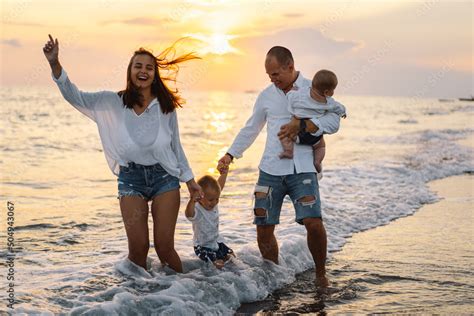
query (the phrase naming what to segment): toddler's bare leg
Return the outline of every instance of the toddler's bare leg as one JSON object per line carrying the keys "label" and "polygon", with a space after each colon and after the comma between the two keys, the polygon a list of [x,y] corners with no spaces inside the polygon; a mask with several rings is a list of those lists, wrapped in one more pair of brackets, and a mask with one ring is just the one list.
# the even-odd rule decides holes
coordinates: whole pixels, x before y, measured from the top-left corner
{"label": "toddler's bare leg", "polygon": [[232,257],[236,258],[236,256],[233,251],[231,253],[227,254],[225,258],[224,259],[223,258],[224,262],[226,262],[232,258]]}
{"label": "toddler's bare leg", "polygon": [[314,164],[317,171],[319,174],[322,170],[322,162],[325,156],[326,147],[325,144],[324,138],[322,138],[317,144],[313,146],[314,154]]}
{"label": "toddler's bare leg", "polygon": [[221,259],[217,259],[219,260],[215,260],[213,263],[217,269],[219,269],[223,268],[224,264],[224,261]]}
{"label": "toddler's bare leg", "polygon": [[286,137],[280,141],[283,148],[283,152],[281,152],[279,156],[281,160],[282,159],[286,158],[290,159],[293,158],[293,149],[294,143],[290,138]]}

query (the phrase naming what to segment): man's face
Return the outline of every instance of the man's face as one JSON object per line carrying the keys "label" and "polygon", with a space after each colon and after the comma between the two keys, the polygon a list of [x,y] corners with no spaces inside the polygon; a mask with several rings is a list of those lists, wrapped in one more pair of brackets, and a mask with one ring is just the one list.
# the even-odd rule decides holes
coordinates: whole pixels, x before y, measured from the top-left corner
{"label": "man's face", "polygon": [[294,79],[294,66],[292,62],[287,65],[282,65],[278,63],[277,59],[273,56],[267,56],[265,61],[265,65],[266,73],[268,74],[271,81],[273,83],[280,89],[284,91],[290,90]]}

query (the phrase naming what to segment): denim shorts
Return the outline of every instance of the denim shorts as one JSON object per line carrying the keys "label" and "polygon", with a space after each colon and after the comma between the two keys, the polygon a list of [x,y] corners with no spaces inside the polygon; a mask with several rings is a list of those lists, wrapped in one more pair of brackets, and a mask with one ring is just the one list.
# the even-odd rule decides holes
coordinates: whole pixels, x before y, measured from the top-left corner
{"label": "denim shorts", "polygon": [[126,166],[120,166],[120,170],[118,180],[118,196],[119,200],[123,196],[139,196],[148,201],[152,200],[157,195],[180,188],[179,179],[166,172],[160,164],[150,165],[152,166],[145,166],[131,162]]}
{"label": "denim shorts", "polygon": [[[303,225],[303,219],[308,218],[321,218],[321,206],[318,181],[315,173],[303,173],[281,176],[277,176],[271,175],[260,170],[259,177],[255,189],[255,193],[265,193],[266,197],[257,198],[255,195],[254,211],[254,224],[259,225],[272,225],[279,224],[280,213],[284,198],[287,194],[291,199],[295,209],[295,221]],[[297,201],[306,196],[311,196],[315,198],[315,201],[305,202]],[[266,213],[262,216],[257,216],[255,213],[256,208],[264,209]]]}

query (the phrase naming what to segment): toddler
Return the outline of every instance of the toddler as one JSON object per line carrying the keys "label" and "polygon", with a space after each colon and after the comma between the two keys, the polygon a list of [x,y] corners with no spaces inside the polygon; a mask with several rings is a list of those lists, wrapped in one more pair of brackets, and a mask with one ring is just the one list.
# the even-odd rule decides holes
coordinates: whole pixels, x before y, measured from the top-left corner
{"label": "toddler", "polygon": [[207,175],[200,178],[197,183],[202,187],[204,193],[204,197],[199,199],[192,197],[186,208],[185,214],[188,220],[192,222],[194,247],[195,254],[202,260],[208,262],[212,262],[216,268],[221,269],[224,265],[225,261],[229,260],[231,255],[235,257],[234,253],[228,246],[223,243],[222,239],[219,235],[219,216],[218,205],[221,192],[225,184],[228,171],[228,167],[219,169],[220,175],[217,181],[211,176]]}

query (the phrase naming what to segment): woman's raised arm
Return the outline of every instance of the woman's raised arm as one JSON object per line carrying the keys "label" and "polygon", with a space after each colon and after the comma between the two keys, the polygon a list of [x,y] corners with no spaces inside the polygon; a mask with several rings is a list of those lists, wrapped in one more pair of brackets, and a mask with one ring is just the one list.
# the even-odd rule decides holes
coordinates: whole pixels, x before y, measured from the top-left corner
{"label": "woman's raised arm", "polygon": [[49,39],[49,40],[45,45],[43,49],[44,54],[50,65],[54,76],[57,80],[60,77],[62,69],[62,66],[60,65],[58,56],[59,50],[59,44],[57,39],[54,40],[52,36],[48,33]]}
{"label": "woman's raised arm", "polygon": [[78,89],[70,80],[66,72],[61,65],[58,58],[59,46],[58,40],[49,35],[49,40],[45,45],[43,49],[44,54],[50,65],[52,70],[54,80],[58,86],[63,97],[73,106],[82,113],[90,118],[97,123],[97,118],[101,113],[98,112],[110,111],[117,108],[117,104],[122,105],[122,102],[117,93],[109,91],[89,92],[85,92]]}

